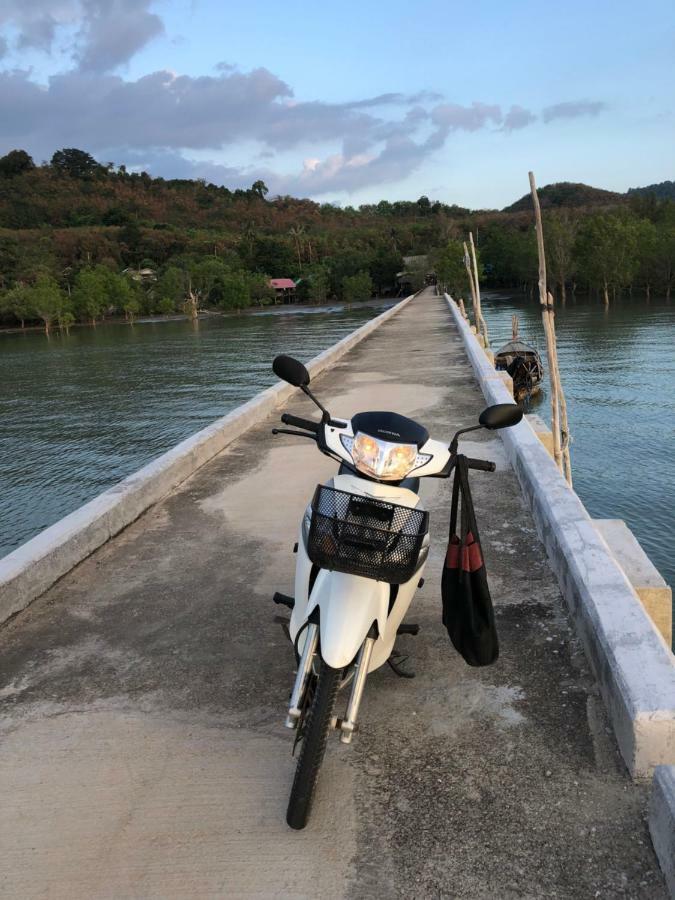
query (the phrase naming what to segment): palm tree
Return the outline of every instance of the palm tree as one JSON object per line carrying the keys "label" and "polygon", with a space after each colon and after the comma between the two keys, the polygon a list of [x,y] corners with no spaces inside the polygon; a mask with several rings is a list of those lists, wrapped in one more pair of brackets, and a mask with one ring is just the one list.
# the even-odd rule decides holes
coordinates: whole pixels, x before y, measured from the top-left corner
{"label": "palm tree", "polygon": [[289,229],[289,233],[295,242],[296,250],[298,258],[298,262],[300,269],[302,266],[301,252],[302,246],[301,240],[305,232],[305,225],[297,225]]}
{"label": "palm tree", "polygon": [[253,253],[253,248],[256,238],[257,231],[255,221],[249,220],[243,228],[241,236],[241,242],[246,248],[249,259],[249,263]]}
{"label": "palm tree", "polygon": [[269,190],[264,181],[260,180],[256,180],[251,187],[251,191],[256,194],[257,194],[260,199],[264,199],[267,194]]}

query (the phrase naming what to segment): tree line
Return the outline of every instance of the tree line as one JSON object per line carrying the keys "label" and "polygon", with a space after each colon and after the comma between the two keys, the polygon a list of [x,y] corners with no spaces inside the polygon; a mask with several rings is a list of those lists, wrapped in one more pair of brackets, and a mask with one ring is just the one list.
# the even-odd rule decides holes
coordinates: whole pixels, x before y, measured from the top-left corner
{"label": "tree line", "polygon": [[[288,197],[266,202],[267,186],[258,180],[247,190],[234,191],[194,181],[152,179],[145,173],[130,173],[123,167],[103,166],[87,153],[73,148],[56,151],[50,162],[38,167],[25,151],[13,151],[0,159],[0,221],[28,221],[29,227],[0,228],[0,318],[5,324],[41,322],[47,332],[55,326],[66,328],[77,321],[94,323],[113,314],[132,320],[139,315],[182,313],[203,309],[235,310],[275,302],[275,293],[268,283],[271,277],[290,277],[298,281],[297,300],[317,304],[333,299],[355,302],[396,291],[396,274],[404,267],[396,229],[350,228],[353,215],[331,207],[317,221],[315,204]],[[47,225],[69,203],[72,211],[84,202],[72,224]],[[198,213],[210,207],[214,194],[219,203],[226,197],[217,225]],[[186,209],[195,211],[192,227],[179,224]],[[80,224],[97,217],[99,224]],[[401,239],[410,243],[409,233]]]}
{"label": "tree line", "polygon": [[[671,299],[675,277],[675,204],[671,201],[656,202],[650,197],[637,201],[633,207],[597,212],[586,212],[568,209],[550,209],[542,214],[549,285],[563,301],[569,292],[584,292],[599,297],[606,305],[625,292],[638,293],[648,298],[654,293]],[[481,281],[492,287],[516,287],[531,294],[536,290],[538,279],[538,259],[534,226],[498,221],[487,224],[477,232],[477,242],[481,263]],[[468,290],[462,240],[452,239],[434,253],[436,269],[440,280],[451,290],[464,295]]]}
{"label": "tree line", "polygon": [[[144,260],[140,268],[118,272],[103,264],[86,264],[76,271],[62,273],[59,279],[49,269],[38,268],[31,277],[16,281],[0,293],[0,319],[14,320],[22,327],[39,320],[48,334],[56,326],[67,329],[75,322],[95,324],[109,316],[122,315],[131,323],[140,314],[150,315],[197,314],[199,310],[237,311],[252,306],[269,305],[277,300],[267,275],[246,270],[239,259],[211,257],[184,257],[173,261],[156,274],[150,260]],[[316,266],[298,284],[299,300],[321,304],[330,298],[332,271],[325,267]],[[349,303],[369,299],[373,293],[373,279],[367,270],[360,269],[350,274],[341,275],[339,282],[339,297]],[[349,271],[349,263],[337,271]]]}
{"label": "tree line", "polygon": [[[421,197],[416,201],[401,201],[343,207],[285,196],[270,198],[266,185],[258,180],[247,189],[233,190],[199,180],[152,178],[149,174],[99,162],[82,149],[64,147],[39,166],[24,150],[14,150],[0,158],[0,323],[13,326],[41,322],[47,330],[121,314],[132,321],[138,315],[179,313],[204,308],[234,310],[275,301],[268,279],[286,276],[298,281],[298,301],[316,303],[337,299],[350,302],[398,292],[397,275],[404,267],[403,256],[429,254],[442,282],[461,294],[467,290],[462,241],[470,229],[475,234],[481,265],[481,281],[489,286],[535,290],[537,279],[537,253],[531,213],[526,197],[503,212],[492,210],[473,211]],[[582,185],[558,184],[541,189],[550,282],[563,297],[568,290],[593,291],[606,301],[626,290],[671,295],[675,266],[675,202],[650,191],[619,195]]]}

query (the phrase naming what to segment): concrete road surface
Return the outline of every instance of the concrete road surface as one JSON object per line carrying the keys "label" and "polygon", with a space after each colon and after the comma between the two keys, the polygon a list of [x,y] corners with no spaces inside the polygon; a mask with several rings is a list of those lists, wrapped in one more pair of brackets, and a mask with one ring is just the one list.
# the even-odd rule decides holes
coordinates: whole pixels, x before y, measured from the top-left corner
{"label": "concrete road surface", "polygon": [[[292,679],[292,652],[274,618],[273,590],[292,593],[293,544],[301,515],[316,483],[335,469],[309,442],[270,435],[276,416],[241,439],[1,629],[0,896],[8,898],[461,898],[666,898],[645,824],[645,789],[630,782],[618,754],[598,694],[497,436],[480,433],[464,446],[467,453],[497,460],[499,472],[471,476],[503,648],[498,664],[482,670],[469,669],[453,650],[441,625],[439,584],[450,500],[447,481],[423,485],[435,536],[424,585],[407,619],[422,624],[420,637],[399,639],[418,677],[401,681],[386,667],[369,678],[358,736],[350,749],[331,739],[310,825],[304,832],[290,832],[283,819],[293,771],[292,736],[282,726]],[[426,292],[316,381],[316,391],[338,416],[364,409],[392,409],[417,418],[439,439],[474,421],[483,404],[444,303]],[[307,401],[299,399],[288,407],[302,416],[313,413]]]}

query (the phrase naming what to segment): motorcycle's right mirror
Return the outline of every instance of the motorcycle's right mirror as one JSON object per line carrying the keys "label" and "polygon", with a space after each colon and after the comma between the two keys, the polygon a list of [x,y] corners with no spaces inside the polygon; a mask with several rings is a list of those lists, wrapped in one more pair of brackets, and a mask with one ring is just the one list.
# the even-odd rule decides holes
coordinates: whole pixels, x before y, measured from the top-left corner
{"label": "motorcycle's right mirror", "polygon": [[489,430],[495,430],[516,425],[520,422],[523,416],[523,411],[519,406],[509,403],[491,405],[484,409],[479,417],[479,424],[483,427]]}
{"label": "motorcycle's right mirror", "polygon": [[274,358],[272,366],[274,373],[282,380],[296,387],[306,387],[310,382],[310,376],[305,366],[299,361],[287,355],[279,355]]}

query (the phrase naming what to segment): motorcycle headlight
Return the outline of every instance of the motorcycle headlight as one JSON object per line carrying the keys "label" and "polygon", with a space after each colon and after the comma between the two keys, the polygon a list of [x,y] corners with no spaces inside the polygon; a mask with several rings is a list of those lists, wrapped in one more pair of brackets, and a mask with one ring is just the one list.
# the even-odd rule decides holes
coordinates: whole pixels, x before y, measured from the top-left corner
{"label": "motorcycle headlight", "polygon": [[383,481],[401,481],[416,466],[418,455],[417,446],[413,444],[398,444],[385,441],[357,431],[349,450],[356,468],[365,474]]}

